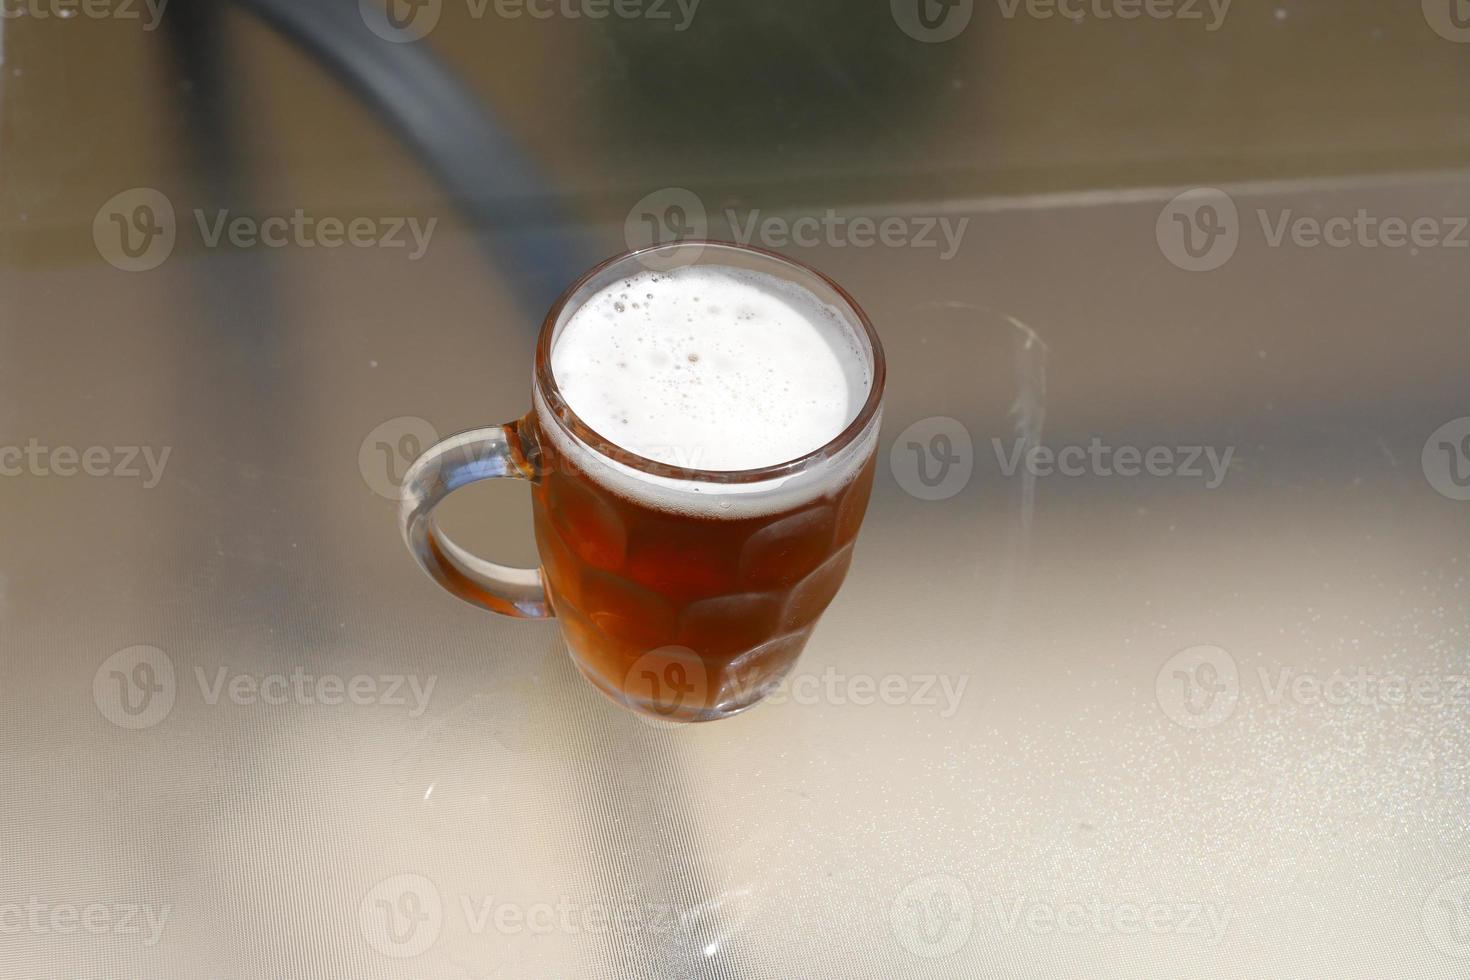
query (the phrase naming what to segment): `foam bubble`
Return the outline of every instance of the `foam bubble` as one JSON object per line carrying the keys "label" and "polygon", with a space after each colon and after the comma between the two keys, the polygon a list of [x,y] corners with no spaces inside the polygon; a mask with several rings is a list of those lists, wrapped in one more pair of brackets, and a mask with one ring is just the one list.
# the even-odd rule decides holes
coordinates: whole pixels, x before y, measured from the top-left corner
{"label": "foam bubble", "polygon": [[[675,466],[716,471],[748,470],[791,461],[827,444],[849,425],[864,404],[872,383],[869,360],[849,317],[801,286],[764,273],[719,266],[696,266],[665,272],[644,271],[604,287],[571,315],[556,337],[551,352],[552,371],[566,404],[594,431],[631,452]],[[597,463],[616,472],[624,491],[630,478],[652,489],[745,496],[765,485],[688,485],[652,477],[599,456]],[[660,492],[659,501],[684,510],[687,506]]]}

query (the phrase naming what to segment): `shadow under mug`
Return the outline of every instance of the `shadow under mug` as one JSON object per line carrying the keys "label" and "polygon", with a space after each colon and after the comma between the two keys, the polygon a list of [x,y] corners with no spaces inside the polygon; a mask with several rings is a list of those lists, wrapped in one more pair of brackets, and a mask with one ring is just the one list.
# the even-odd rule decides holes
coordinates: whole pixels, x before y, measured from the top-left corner
{"label": "shadow under mug", "polygon": [[[426,450],[405,475],[399,521],[408,548],[426,572],[452,594],[495,612],[521,618],[559,618],[572,659],[584,677],[614,701],[646,716],[671,721],[705,721],[729,716],[759,701],[785,677],[845,577],[872,486],[885,376],[883,349],[868,318],[849,295],[821,273],[774,253],[729,243],[689,241],[637,250],[613,257],[587,272],[560,297],[543,322],[534,358],[532,411],[518,421],[459,433]],[[649,270],[663,271],[694,265],[752,270],[802,286],[841,314],[867,362],[871,384],[865,402],[849,425],[827,444],[788,462],[742,471],[706,470],[671,465],[634,454],[584,423],[564,401],[552,370],[551,352],[559,332],[584,303],[610,284]],[[511,568],[472,555],[441,533],[432,512],[456,488],[479,480],[509,477],[532,483],[532,513],[541,569]]]}

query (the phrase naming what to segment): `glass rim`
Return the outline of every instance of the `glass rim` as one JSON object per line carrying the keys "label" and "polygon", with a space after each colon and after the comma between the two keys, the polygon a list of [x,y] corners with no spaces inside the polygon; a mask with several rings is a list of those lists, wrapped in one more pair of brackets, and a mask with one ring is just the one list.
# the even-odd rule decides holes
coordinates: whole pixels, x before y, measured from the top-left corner
{"label": "glass rim", "polygon": [[[633,249],[611,256],[586,271],[563,291],[544,318],[535,351],[535,382],[556,422],[575,439],[605,458],[646,474],[679,481],[729,485],[750,484],[794,475],[850,447],[865,430],[879,411],[886,377],[886,363],[881,341],[865,311],[845,289],[829,277],[805,263],[766,249],[721,240],[697,239]],[[677,466],[642,456],[621,446],[583,421],[563,399],[551,368],[551,352],[554,329],[574,295],[589,282],[612,267],[651,253],[689,248],[733,251],[752,255],[818,280],[845,303],[868,345],[871,362],[870,388],[863,404],[848,425],[828,442],[794,459],[757,468],[737,470],[710,470]]]}

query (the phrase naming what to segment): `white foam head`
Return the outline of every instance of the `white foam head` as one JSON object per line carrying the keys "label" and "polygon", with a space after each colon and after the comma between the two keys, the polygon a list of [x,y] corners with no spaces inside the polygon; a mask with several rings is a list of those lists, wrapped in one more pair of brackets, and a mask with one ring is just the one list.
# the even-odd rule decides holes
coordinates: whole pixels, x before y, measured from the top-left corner
{"label": "white foam head", "polygon": [[[590,428],[631,453],[679,467],[717,471],[752,470],[794,460],[831,442],[854,420],[866,400],[872,383],[870,360],[848,315],[800,285],[763,272],[721,266],[693,266],[664,272],[644,271],[612,281],[574,311],[553,340],[551,369],[564,401]],[[714,498],[743,498],[740,510],[784,506],[790,501],[755,498],[778,488],[767,484],[694,484],[660,478],[593,454],[619,477],[614,488],[654,505],[680,510],[707,509],[691,497]],[[593,451],[560,432],[563,450],[580,457]]]}

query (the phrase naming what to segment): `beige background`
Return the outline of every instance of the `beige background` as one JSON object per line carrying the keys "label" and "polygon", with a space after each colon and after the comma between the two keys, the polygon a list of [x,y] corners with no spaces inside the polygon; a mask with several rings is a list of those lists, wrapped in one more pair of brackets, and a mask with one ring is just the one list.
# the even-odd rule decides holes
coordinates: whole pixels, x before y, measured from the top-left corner
{"label": "beige background", "polygon": [[[882,467],[852,573],[796,671],[836,689],[693,729],[654,729],[606,702],[574,674],[554,624],[508,622],[451,600],[413,567],[360,449],[379,425],[415,415],[443,434],[524,412],[535,322],[414,162],[345,94],[263,29],[231,13],[228,48],[250,212],[443,217],[423,260],[383,249],[207,249],[192,235],[157,270],[126,274],[103,262],[89,234],[96,207],[119,189],[158,186],[182,216],[213,201],[182,109],[195,94],[166,61],[163,37],[113,22],[5,20],[0,175],[6,250],[0,287],[0,445],[171,447],[158,487],[122,477],[0,476],[0,927],[14,905],[146,905],[169,916],[156,945],[129,934],[0,929],[0,976],[645,977],[1457,977],[1470,950],[1453,912],[1470,888],[1465,816],[1470,738],[1455,681],[1467,670],[1467,507],[1431,487],[1420,454],[1439,425],[1468,414],[1465,250],[1270,247],[1256,215],[1451,217],[1470,212],[1459,79],[1469,48],[1436,37],[1413,7],[1240,4],[1216,36],[1162,24],[1007,22],[987,7],[951,49],[916,45],[883,17],[829,18],[805,38],[861,96],[865,67],[831,53],[862,27],[852,50],[893,52],[920,101],[817,129],[795,94],[768,114],[814,127],[740,149],[714,118],[618,133],[606,106],[630,87],[618,65],[639,39],[569,25],[444,20],[430,40],[508,120],[563,191],[591,252],[619,251],[627,207],[667,183],[693,187],[708,205],[971,219],[955,258],[916,248],[788,248],[851,288],[880,329],[891,362]],[[1007,477],[992,448],[1043,413],[1046,445],[1209,446],[1234,456],[1218,490],[1187,477]],[[434,689],[421,715],[408,706],[210,703],[196,677],[225,674],[406,675]],[[1174,190],[1202,180],[1228,188],[1242,218],[1235,256],[1208,274],[1176,269],[1154,235]],[[125,729],[93,682],[110,656],[141,643],[164,651],[177,681],[173,707],[148,728]],[[939,415],[959,420],[973,442],[973,477],[949,500],[916,499],[902,433]],[[525,488],[475,487],[444,518],[460,538],[507,560],[532,560]],[[1238,671],[1228,716],[1192,729],[1170,683],[1178,652],[1218,646]],[[1439,681],[1436,702],[1344,704],[1272,694],[1284,678],[1357,675]],[[611,930],[481,925],[485,901],[524,916],[546,907],[631,913]],[[904,704],[855,704],[853,678],[905,685]],[[963,692],[952,711],[918,696],[928,677]],[[845,104],[800,72],[821,104]],[[729,55],[754,73],[760,49]]]}

